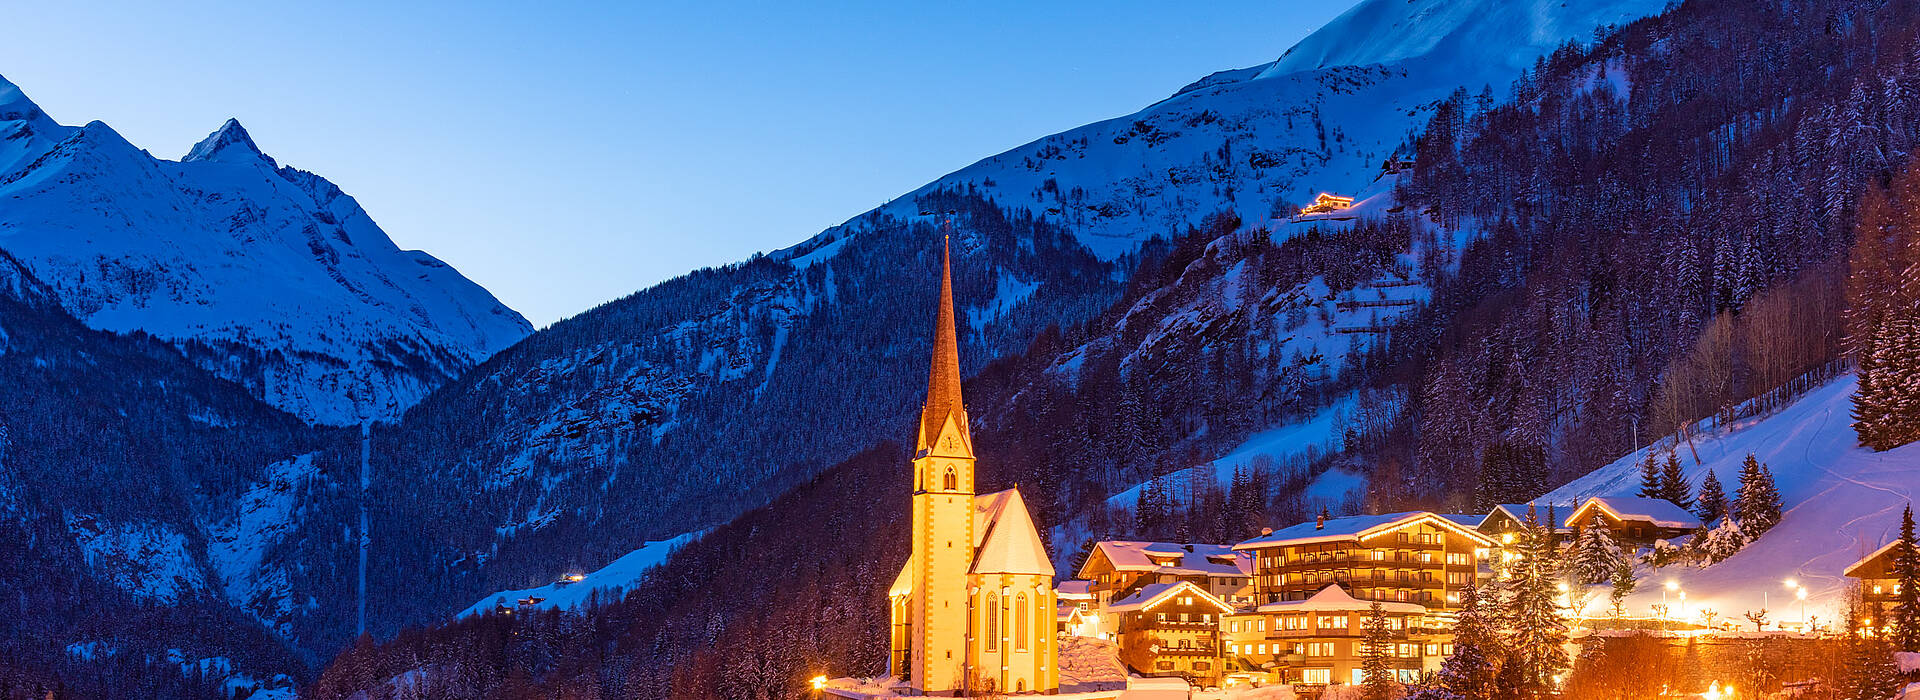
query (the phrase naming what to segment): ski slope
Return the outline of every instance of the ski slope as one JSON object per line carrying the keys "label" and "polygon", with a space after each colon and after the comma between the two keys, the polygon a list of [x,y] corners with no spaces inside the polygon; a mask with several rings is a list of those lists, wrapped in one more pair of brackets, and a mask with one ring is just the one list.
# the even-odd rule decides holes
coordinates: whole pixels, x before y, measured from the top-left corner
{"label": "ski slope", "polygon": [[[489,613],[502,604],[517,609],[527,607],[548,610],[574,610],[580,608],[597,592],[601,601],[617,600],[641,581],[649,569],[664,562],[674,551],[704,534],[696,531],[662,541],[652,541],[593,572],[586,574],[578,582],[564,583],[556,582],[532,588],[503,591],[485,597],[454,616],[460,618]],[[517,601],[530,597],[543,599],[540,603],[530,606],[520,606]]]}
{"label": "ski slope", "polygon": [[[1707,568],[1667,566],[1644,580],[1629,601],[1630,614],[1644,614],[1661,600],[1665,582],[1672,581],[1687,594],[1685,615],[1712,608],[1724,619],[1738,621],[1742,613],[1770,605],[1772,621],[1799,621],[1802,611],[1783,581],[1792,579],[1809,590],[1805,613],[1825,621],[1836,621],[1844,606],[1845,568],[1896,536],[1901,512],[1920,488],[1920,442],[1878,454],[1859,446],[1851,424],[1851,397],[1857,380],[1850,374],[1815,389],[1778,413],[1716,429],[1679,446],[1687,477],[1695,489],[1710,469],[1717,474],[1732,498],[1742,461],[1750,452],[1773,471],[1783,502],[1783,518],[1776,527],[1732,557]],[[1638,465],[1647,451],[1642,449],[1541,497],[1540,502],[1568,502],[1598,495],[1631,495],[1638,492]],[[1593,602],[1594,612],[1606,601]],[[1677,595],[1666,602],[1678,605]]]}

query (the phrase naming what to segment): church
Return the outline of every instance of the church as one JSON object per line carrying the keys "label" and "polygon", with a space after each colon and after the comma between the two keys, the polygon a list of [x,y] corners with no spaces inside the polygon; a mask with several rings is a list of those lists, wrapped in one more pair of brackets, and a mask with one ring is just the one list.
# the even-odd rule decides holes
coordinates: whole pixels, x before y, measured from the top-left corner
{"label": "church", "polygon": [[962,396],[948,244],[942,253],[942,273],[927,399],[918,422],[916,448],[911,464],[911,555],[891,587],[890,671],[917,695],[957,696],[987,691],[1006,693],[1054,693],[1059,685],[1053,580],[1055,571],[1018,488],[976,495],[975,484],[976,459]]}

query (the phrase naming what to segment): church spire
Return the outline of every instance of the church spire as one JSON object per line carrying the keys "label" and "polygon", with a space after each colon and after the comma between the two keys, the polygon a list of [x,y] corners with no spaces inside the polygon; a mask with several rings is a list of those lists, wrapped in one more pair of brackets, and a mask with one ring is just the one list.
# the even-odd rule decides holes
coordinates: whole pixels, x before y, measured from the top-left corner
{"label": "church spire", "polygon": [[950,236],[943,241],[941,282],[935,329],[927,398],[920,423],[918,448],[925,451],[935,443],[949,415],[954,418],[963,444],[970,444],[966,415],[961,393],[961,381],[951,279]]}

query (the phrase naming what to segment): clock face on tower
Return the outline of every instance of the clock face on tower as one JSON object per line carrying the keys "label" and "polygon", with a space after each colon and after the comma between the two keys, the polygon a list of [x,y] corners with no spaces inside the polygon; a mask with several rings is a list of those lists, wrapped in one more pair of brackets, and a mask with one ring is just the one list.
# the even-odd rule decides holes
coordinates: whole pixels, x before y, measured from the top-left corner
{"label": "clock face on tower", "polygon": [[949,449],[953,449],[957,447],[957,439],[952,435],[947,435],[943,441],[943,447]]}

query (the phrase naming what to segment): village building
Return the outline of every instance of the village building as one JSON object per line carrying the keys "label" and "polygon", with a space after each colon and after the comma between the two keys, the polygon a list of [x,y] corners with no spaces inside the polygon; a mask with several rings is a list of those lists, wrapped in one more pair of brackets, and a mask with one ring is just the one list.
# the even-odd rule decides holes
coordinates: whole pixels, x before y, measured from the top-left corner
{"label": "village building", "polygon": [[[1498,504],[1472,526],[1481,533],[1509,545],[1507,534],[1517,536],[1524,528],[1528,510],[1533,508],[1536,525],[1545,527],[1552,520],[1557,519],[1557,512],[1566,512],[1573,510],[1571,506],[1556,506],[1529,504]],[[1574,530],[1563,525],[1556,525],[1556,532],[1563,534],[1572,534]],[[1549,511],[1557,511],[1551,516]]]}
{"label": "village building", "polygon": [[1097,542],[1077,574],[1078,579],[1087,580],[1095,601],[1095,608],[1099,609],[1145,585],[1186,581],[1196,584],[1218,599],[1235,606],[1251,603],[1252,560],[1250,555],[1225,544],[1190,544],[1116,540]]}
{"label": "village building", "polygon": [[[1897,538],[1850,565],[1842,572],[1846,576],[1858,580],[1862,604],[1871,620],[1878,621],[1883,625],[1890,619],[1890,612],[1895,605],[1899,586],[1894,569],[1896,554],[1896,546],[1901,542]],[[1875,627],[1873,623],[1866,623],[1867,628]]]}
{"label": "village building", "polygon": [[1101,637],[1098,618],[1093,609],[1094,597],[1090,590],[1090,581],[1069,579],[1057,583],[1055,587],[1057,633],[1061,636]]}
{"label": "village building", "polygon": [[975,456],[962,394],[948,251],[944,250],[927,402],[920,417],[912,462],[911,513],[912,550],[890,589],[890,670],[913,694],[955,696],[990,691],[1005,693],[1055,692],[1059,686],[1056,601],[1053,585],[1054,569],[1018,489],[988,494],[975,494]]}
{"label": "village building", "polygon": [[1576,533],[1590,525],[1596,515],[1614,540],[1621,545],[1637,549],[1652,547],[1656,541],[1681,537],[1691,534],[1703,527],[1703,523],[1694,514],[1667,500],[1638,497],[1595,496],[1586,500],[1561,523]]}
{"label": "village building", "polygon": [[1313,203],[1299,210],[1301,216],[1331,212],[1352,207],[1354,201],[1353,197],[1335,195],[1328,193],[1319,193]]}
{"label": "village building", "polygon": [[1428,512],[1407,512],[1390,514],[1325,518],[1262,535],[1233,546],[1254,556],[1253,597],[1258,604],[1303,600],[1338,582],[1356,599],[1419,604],[1434,612],[1450,612],[1458,603],[1458,589],[1480,579],[1486,559],[1498,544],[1494,540],[1452,518]]}
{"label": "village building", "polygon": [[1191,580],[1151,583],[1134,588],[1130,594],[1106,605],[1104,610],[1117,618],[1114,629],[1122,660],[1134,674],[1149,677],[1179,677],[1202,686],[1219,686],[1223,670],[1221,629],[1224,617],[1234,612],[1233,608]]}
{"label": "village building", "polygon": [[[1227,677],[1255,684],[1290,684],[1302,689],[1338,684],[1358,684],[1363,681],[1364,637],[1373,602],[1356,599],[1338,584],[1330,584],[1305,599],[1274,602],[1228,616],[1224,633],[1228,666]],[[1451,635],[1425,606],[1413,603],[1381,602],[1390,632],[1391,645],[1387,650],[1387,665],[1402,683],[1417,682],[1423,673],[1436,671],[1444,658],[1452,653]]]}

